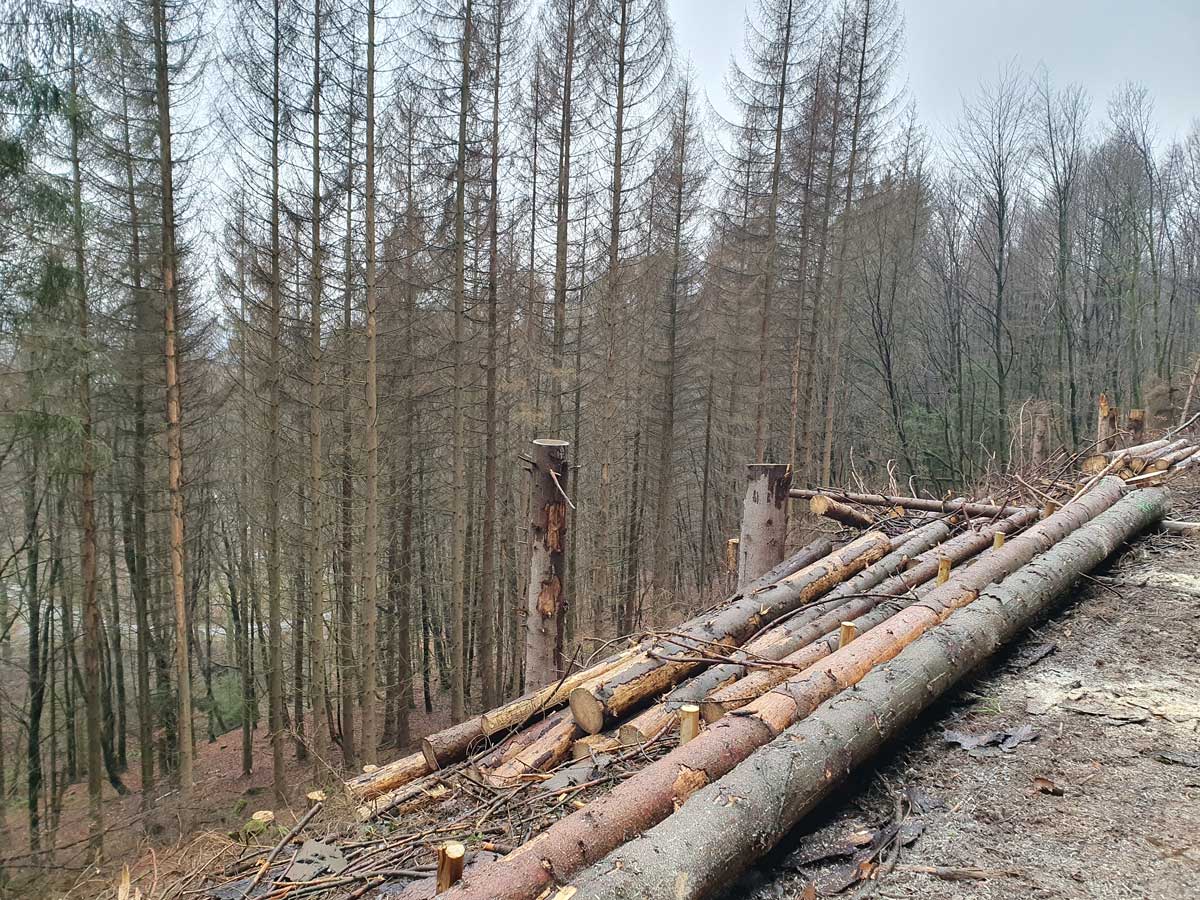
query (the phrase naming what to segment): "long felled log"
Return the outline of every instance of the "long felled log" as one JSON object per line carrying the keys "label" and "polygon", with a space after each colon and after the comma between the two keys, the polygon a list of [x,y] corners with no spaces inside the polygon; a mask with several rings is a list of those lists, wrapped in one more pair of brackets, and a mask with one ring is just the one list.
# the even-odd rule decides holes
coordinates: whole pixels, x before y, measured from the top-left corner
{"label": "long felled log", "polygon": [[675,815],[621,847],[572,881],[575,900],[648,900],[666,897],[688,900],[709,896],[779,841],[845,777],[908,727],[930,704],[1048,612],[1078,578],[1166,513],[1166,495],[1158,491],[1137,491],[1072,534],[926,634],[861,681],[855,691],[842,693],[753,755],[749,761],[694,795]]}
{"label": "long felled log", "polygon": [[[937,573],[936,563],[952,560],[973,565],[987,561],[996,547],[987,548],[980,535],[963,535],[972,539],[952,548],[948,545],[938,559],[927,560],[918,567],[882,586],[873,597],[860,598],[840,610],[825,615],[806,628],[801,647],[783,658],[779,668],[760,668],[708,696],[702,708],[706,722],[715,722],[726,714],[749,704],[796,673],[815,665],[846,644],[842,639],[842,628],[848,624],[856,637],[882,625],[896,613],[923,598],[935,586],[928,584]],[[998,522],[988,533],[1004,534]],[[842,621],[844,615],[850,622]]]}
{"label": "long felled log", "polygon": [[810,500],[818,496],[824,496],[861,505],[885,507],[900,507],[906,510],[910,510],[950,514],[956,513],[972,517],[991,517],[1008,516],[1023,511],[1027,507],[985,504],[960,500],[937,500],[928,498],[908,497],[892,495],[853,493],[831,490],[794,489],[789,492],[791,497]]}
{"label": "long felled log", "polygon": [[[893,551],[833,589],[823,598],[819,606],[774,627],[730,655],[735,660],[761,659],[778,660],[798,647],[799,643],[789,642],[789,632],[801,627],[803,623],[822,616],[829,609],[841,609],[838,598],[846,598],[870,591],[914,558],[945,539],[951,530],[944,521],[936,521],[909,532]],[[679,685],[661,702],[655,704],[620,727],[620,736],[623,744],[634,744],[648,741],[665,729],[674,727],[680,706],[697,702],[704,710],[705,698],[724,686],[746,675],[746,667],[735,662],[714,664]]]}
{"label": "long felled log", "polygon": [[732,648],[738,646],[765,625],[823,594],[835,585],[860,571],[889,552],[892,541],[882,533],[870,532],[824,558],[763,590],[738,596],[734,601],[708,615],[690,621],[675,631],[676,637],[659,639],[643,656],[639,664],[626,667],[598,685],[581,687],[571,692],[569,703],[573,716],[583,730],[591,734],[601,731],[607,722],[619,718],[649,698],[658,695],[704,664],[696,659],[697,650],[716,645]]}
{"label": "long felled log", "polygon": [[872,666],[895,657],[904,647],[974,598],[988,584],[1010,573],[1112,505],[1124,490],[1123,482],[1109,477],[1090,492],[995,550],[986,566],[970,566],[971,577],[958,576],[931,592],[920,602],[893,616],[893,620],[836,651],[819,666],[813,667],[737,713],[725,717],[699,735],[618,785],[605,797],[564,818],[508,856],[481,870],[453,896],[478,900],[531,900],[556,879],[561,881],[610,852],[630,837],[658,824],[697,791],[724,774],[835,693],[860,680]]}

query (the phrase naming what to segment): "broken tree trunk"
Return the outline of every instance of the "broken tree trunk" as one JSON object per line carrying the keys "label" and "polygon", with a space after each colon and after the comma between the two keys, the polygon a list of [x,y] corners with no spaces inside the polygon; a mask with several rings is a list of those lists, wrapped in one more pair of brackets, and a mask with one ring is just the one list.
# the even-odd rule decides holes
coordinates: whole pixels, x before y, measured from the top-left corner
{"label": "broken tree trunk", "polygon": [[738,589],[743,590],[753,581],[780,563],[784,558],[787,530],[787,508],[791,477],[789,466],[782,464],[749,464],[747,468],[747,487],[744,501],[738,552]]}
{"label": "broken tree trunk", "polygon": [[1119,409],[1111,404],[1106,393],[1102,392],[1099,397],[1098,404],[1097,432],[1096,445],[1101,452],[1114,449],[1117,436],[1117,425],[1119,414]]}
{"label": "broken tree trunk", "polygon": [[791,497],[802,499],[811,499],[817,496],[825,496],[862,505],[886,507],[899,507],[903,509],[948,514],[958,513],[970,517],[992,517],[1007,516],[1023,511],[1027,507],[1015,506],[1002,506],[957,500],[936,500],[936,499],[876,494],[851,493],[832,490],[819,491],[808,489],[795,489],[789,492]]}
{"label": "broken tree trunk", "polygon": [[[755,638],[744,647],[730,654],[734,660],[760,659],[778,660],[801,645],[788,642],[788,630],[801,627],[803,623],[822,616],[839,597],[848,597],[870,591],[910,561],[947,537],[950,530],[946,523],[937,520],[902,536],[907,538],[899,547],[855,576],[839,585],[823,598],[819,607],[795,617]],[[714,664],[680,685],[661,702],[655,704],[622,726],[619,731],[622,744],[643,743],[675,725],[679,708],[686,704],[697,703],[703,708],[707,698],[715,691],[743,677],[747,667],[735,662]],[[842,605],[834,605],[832,609],[841,609]]]}
{"label": "broken tree trunk", "polygon": [[911,724],[934,701],[1049,612],[1082,573],[1095,567],[1125,542],[1150,526],[1166,512],[1166,494],[1159,491],[1137,491],[1070,535],[910,645],[895,658],[874,670],[851,692],[842,693],[756,753],[748,763],[701,790],[663,823],[646,831],[571,881],[575,896],[592,900],[647,900],[664,897],[686,900],[709,896],[771,848],[850,773]]}
{"label": "broken tree trunk", "polygon": [[565,576],[564,553],[568,518],[567,481],[567,442],[553,439],[538,439],[533,441],[531,501],[531,520],[529,530],[530,564],[525,613],[525,683],[533,687],[551,684],[563,671],[562,653],[565,600],[563,580]]}
{"label": "broken tree trunk", "polygon": [[815,515],[829,518],[844,525],[859,528],[874,528],[875,522],[872,517],[846,504],[837,501],[825,494],[819,494],[810,499],[809,503],[810,511]]}
{"label": "broken tree trunk", "polygon": [[802,673],[738,713],[724,717],[694,739],[646,767],[613,789],[611,793],[561,820],[509,856],[483,869],[454,896],[461,900],[531,900],[556,879],[560,882],[619,846],[629,835],[644,831],[662,821],[695,792],[726,773],[780,733],[796,719],[863,677],[873,666],[893,658],[911,642],[979,595],[980,589],[1010,573],[1112,505],[1124,491],[1124,483],[1110,477],[1081,498],[996,549],[985,566],[976,566],[929,593],[923,600],[892,617],[893,621],[855,640],[816,667]]}
{"label": "broken tree trunk", "polygon": [[710,647],[736,648],[765,625],[811,601],[882,557],[891,549],[891,539],[879,532],[870,532],[824,558],[767,588],[747,595],[739,595],[733,602],[682,625],[666,637],[661,638],[647,651],[639,664],[625,667],[617,674],[598,685],[573,690],[569,701],[573,716],[586,733],[593,734],[603,730],[606,723],[619,718],[649,698],[663,692],[689,673],[704,665],[696,656]]}

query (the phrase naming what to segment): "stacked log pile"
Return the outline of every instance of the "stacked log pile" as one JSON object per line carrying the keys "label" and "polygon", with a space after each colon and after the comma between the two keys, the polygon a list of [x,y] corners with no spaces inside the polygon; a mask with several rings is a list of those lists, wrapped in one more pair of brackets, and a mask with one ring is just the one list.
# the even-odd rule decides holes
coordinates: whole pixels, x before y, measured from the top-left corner
{"label": "stacked log pile", "polygon": [[[1166,514],[1166,494],[1158,489],[1141,490],[1110,474],[1091,478],[1050,505],[929,500],[883,495],[791,491],[836,525],[845,542],[820,538],[715,607],[673,628],[632,636],[622,648],[510,703],[426,738],[421,751],[347,781],[346,788],[375,838],[347,825],[340,833],[349,864],[334,879],[291,886],[290,897],[376,896],[431,897],[439,890],[434,851],[451,843],[466,845],[463,880],[438,896],[473,900],[707,896],[769,847],[831,788],[954,682],[1046,611],[1076,579]],[[283,863],[275,862],[259,879],[270,891],[287,887]],[[1162,473],[1190,459],[1181,444],[1149,461],[1168,460]]]}

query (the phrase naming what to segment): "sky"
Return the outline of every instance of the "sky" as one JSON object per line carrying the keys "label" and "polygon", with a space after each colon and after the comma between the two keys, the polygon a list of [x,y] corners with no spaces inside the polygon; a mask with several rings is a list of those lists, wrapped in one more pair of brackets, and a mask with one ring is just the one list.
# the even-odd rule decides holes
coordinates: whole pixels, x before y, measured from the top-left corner
{"label": "sky", "polygon": [[[897,87],[905,87],[916,102],[919,116],[936,142],[949,137],[964,98],[976,94],[981,82],[993,80],[1000,68],[1014,61],[1027,72],[1044,62],[1054,84],[1080,83],[1091,95],[1093,127],[1102,126],[1108,99],[1121,84],[1131,80],[1147,86],[1154,101],[1158,136],[1163,143],[1184,135],[1194,119],[1200,118],[1200,0],[896,0],[905,20],[905,46],[897,74]],[[723,100],[723,79],[731,54],[741,51],[745,0],[668,0],[676,27],[676,40],[683,58],[690,58],[702,85],[719,111],[729,111]]]}

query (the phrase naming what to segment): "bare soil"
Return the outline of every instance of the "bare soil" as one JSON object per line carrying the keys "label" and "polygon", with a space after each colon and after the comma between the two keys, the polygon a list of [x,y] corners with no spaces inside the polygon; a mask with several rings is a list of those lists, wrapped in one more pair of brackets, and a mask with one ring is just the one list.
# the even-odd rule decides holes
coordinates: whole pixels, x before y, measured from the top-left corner
{"label": "bare soil", "polygon": [[[1200,542],[1166,535],[1144,537],[1093,579],[1085,579],[1052,618],[1011,647],[1006,655],[929,712],[908,737],[805,821],[785,842],[726,893],[726,900],[809,900],[816,896],[930,897],[993,900],[1001,898],[1145,898],[1159,900],[1200,897],[1200,555]],[[1035,729],[1038,737],[1005,750],[993,745],[969,751],[945,739],[944,732],[1011,733],[1025,725]],[[1174,516],[1196,519],[1200,493],[1176,491]],[[896,823],[903,828],[874,855],[866,841]],[[941,876],[921,870],[939,866]],[[831,851],[854,851],[817,859]]]}

